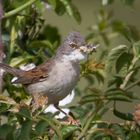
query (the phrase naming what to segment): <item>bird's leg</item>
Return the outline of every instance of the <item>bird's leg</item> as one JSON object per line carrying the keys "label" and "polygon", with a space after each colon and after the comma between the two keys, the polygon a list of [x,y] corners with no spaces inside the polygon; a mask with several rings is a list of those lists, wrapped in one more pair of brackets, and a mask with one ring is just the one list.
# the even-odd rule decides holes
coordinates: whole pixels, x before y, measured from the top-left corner
{"label": "bird's leg", "polygon": [[58,103],[53,105],[55,106],[54,107],[67,116],[69,124],[78,125],[79,125],[77,121],[70,115],[65,112],[59,107]]}

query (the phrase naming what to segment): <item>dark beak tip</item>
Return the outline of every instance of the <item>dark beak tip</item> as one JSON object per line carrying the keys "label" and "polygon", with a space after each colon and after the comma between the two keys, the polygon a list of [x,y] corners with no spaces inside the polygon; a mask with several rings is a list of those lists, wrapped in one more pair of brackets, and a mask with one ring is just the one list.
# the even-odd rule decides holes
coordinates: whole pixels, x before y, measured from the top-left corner
{"label": "dark beak tip", "polygon": [[97,44],[95,45],[91,44],[88,44],[87,47],[90,51],[90,54],[94,52],[97,52],[97,48],[101,45]]}
{"label": "dark beak tip", "polygon": [[93,52],[97,52],[97,48],[101,45],[98,44],[96,45],[92,45],[91,47],[93,51]]}

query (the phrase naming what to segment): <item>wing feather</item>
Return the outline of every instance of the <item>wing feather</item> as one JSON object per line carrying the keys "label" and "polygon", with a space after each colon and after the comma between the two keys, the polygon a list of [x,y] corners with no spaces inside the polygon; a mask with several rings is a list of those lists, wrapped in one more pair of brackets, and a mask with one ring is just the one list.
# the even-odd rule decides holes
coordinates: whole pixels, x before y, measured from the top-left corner
{"label": "wing feather", "polygon": [[20,75],[17,80],[16,79],[13,83],[17,84],[19,83],[27,85],[28,84],[35,83],[37,82],[46,80],[48,76],[48,72],[52,69],[50,68],[54,65],[53,64],[51,64],[55,62],[51,59],[46,62],[38,66],[33,69],[28,71],[24,71],[23,74]]}

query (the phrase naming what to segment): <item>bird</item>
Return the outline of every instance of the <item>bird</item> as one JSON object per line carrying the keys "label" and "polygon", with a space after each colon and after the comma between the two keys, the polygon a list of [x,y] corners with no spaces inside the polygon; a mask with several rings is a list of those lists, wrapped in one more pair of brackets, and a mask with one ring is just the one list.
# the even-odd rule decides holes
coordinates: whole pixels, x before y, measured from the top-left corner
{"label": "bird", "polygon": [[0,69],[3,69],[6,73],[10,73],[18,78],[12,83],[15,84],[22,84],[25,89],[30,96],[31,94],[31,96],[33,100],[33,110],[35,110],[47,104],[54,104],[55,107],[59,110],[65,114],[65,113],[59,106],[59,101],[63,99],[68,95],[69,95],[76,85],[76,84],[79,80],[80,74],[80,61],[86,59],[89,53],[96,51],[96,46],[87,44],[83,36],[78,32],[70,32],[62,43],[57,49],[55,54],[52,58],[48,59],[43,63],[30,70],[27,71],[12,67],[6,64],[2,63],[0,63]]}

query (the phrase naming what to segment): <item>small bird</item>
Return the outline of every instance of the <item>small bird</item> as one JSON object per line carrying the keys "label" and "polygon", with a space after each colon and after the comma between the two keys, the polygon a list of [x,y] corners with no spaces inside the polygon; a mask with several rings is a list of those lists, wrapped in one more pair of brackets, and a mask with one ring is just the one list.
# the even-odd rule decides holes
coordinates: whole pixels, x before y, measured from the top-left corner
{"label": "small bird", "polygon": [[8,65],[1,63],[0,64],[0,68],[6,70],[4,71],[12,74],[18,78],[12,83],[17,84],[22,84],[25,88],[27,92],[28,93],[32,96],[33,100],[33,106],[34,110],[35,110],[41,107],[46,104],[54,104],[56,108],[65,113],[60,109],[58,105],[60,100],[61,100],[71,93],[79,79],[80,73],[80,66],[79,62],[82,60],[86,59],[88,54],[96,50],[96,46],[94,46],[86,44],[85,39],[81,36],[79,32],[71,32],[57,50],[55,56],[46,61],[42,64],[30,70],[26,71],[20,69],[14,68]]}

